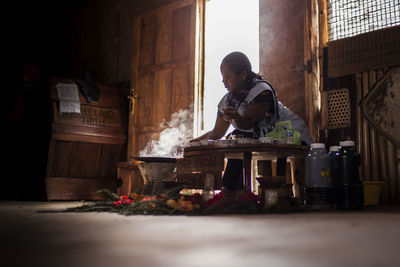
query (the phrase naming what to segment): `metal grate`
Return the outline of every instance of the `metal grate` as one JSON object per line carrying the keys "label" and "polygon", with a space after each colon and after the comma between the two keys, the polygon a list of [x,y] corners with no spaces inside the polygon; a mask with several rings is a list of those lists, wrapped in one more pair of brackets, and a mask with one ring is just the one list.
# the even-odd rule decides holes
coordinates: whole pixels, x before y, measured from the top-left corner
{"label": "metal grate", "polygon": [[331,129],[349,127],[351,124],[351,113],[349,93],[348,89],[344,88],[342,89],[332,90],[325,92],[327,93],[328,107],[328,117],[329,119],[328,128]]}
{"label": "metal grate", "polygon": [[328,0],[328,40],[331,41],[348,37],[392,26],[400,25],[400,0]]}

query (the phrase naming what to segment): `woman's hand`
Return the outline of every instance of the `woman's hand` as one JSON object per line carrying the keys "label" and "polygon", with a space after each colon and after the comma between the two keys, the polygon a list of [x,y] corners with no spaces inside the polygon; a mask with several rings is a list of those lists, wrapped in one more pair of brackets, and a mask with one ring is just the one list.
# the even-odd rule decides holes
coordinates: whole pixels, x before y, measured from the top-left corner
{"label": "woman's hand", "polygon": [[241,129],[250,129],[254,126],[254,122],[258,122],[264,118],[267,113],[267,110],[268,106],[263,104],[249,104],[247,107],[245,112],[243,116],[240,115],[234,107],[229,107],[229,106],[222,109],[223,114],[222,115],[223,120],[229,122],[232,120],[235,125]]}
{"label": "woman's hand", "polygon": [[196,138],[189,140],[190,143],[195,142],[202,140],[216,140],[222,138],[228,129],[230,125],[231,124],[227,121],[225,121],[221,115],[217,115],[217,118],[214,127],[211,131],[207,132],[204,134]]}
{"label": "woman's hand", "polygon": [[195,138],[191,139],[188,141],[190,143],[197,142],[202,138]]}
{"label": "woman's hand", "polygon": [[229,106],[222,108],[223,115],[223,119],[226,121],[234,120],[238,118],[240,116],[237,111],[236,108]]}

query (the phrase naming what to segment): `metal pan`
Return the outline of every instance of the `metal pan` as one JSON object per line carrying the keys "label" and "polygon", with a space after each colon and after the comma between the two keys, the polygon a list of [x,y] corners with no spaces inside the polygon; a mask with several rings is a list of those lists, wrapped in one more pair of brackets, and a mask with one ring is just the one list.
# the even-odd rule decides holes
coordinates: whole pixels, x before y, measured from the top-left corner
{"label": "metal pan", "polygon": [[151,162],[176,162],[176,158],[164,157],[134,157],[134,159],[138,161]]}

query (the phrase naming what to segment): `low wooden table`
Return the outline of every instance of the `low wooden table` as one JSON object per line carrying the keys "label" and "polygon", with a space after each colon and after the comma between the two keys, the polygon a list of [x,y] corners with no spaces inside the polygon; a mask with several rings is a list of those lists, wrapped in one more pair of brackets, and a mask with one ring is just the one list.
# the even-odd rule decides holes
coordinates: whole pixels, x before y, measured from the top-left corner
{"label": "low wooden table", "polygon": [[[184,157],[177,160],[178,181],[187,184],[191,184],[200,189],[204,183],[204,178],[206,173],[213,173],[215,176],[215,188],[221,188],[222,184],[221,174],[224,169],[224,165],[225,159],[243,159],[244,173],[244,191],[251,191],[252,171],[252,160],[260,161],[258,162],[277,160],[277,165],[276,176],[285,176],[287,160],[292,164],[292,171],[294,179],[293,183],[298,194],[302,194],[302,189],[304,186],[304,160],[309,150],[307,146],[288,144],[266,144],[262,143],[250,144],[222,144],[217,142],[206,145],[190,147],[184,148]],[[268,175],[272,175],[266,167],[263,171]]]}

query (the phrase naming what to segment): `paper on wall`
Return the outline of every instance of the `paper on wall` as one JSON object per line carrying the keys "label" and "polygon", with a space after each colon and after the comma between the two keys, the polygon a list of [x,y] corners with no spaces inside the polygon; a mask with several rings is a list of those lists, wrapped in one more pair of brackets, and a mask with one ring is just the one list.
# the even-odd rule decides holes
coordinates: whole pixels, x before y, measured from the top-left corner
{"label": "paper on wall", "polygon": [[58,98],[60,102],[59,105],[59,110],[60,114],[65,113],[79,113],[80,115],[80,103],[78,90],[78,86],[74,83],[58,83],[56,86],[57,90]]}

